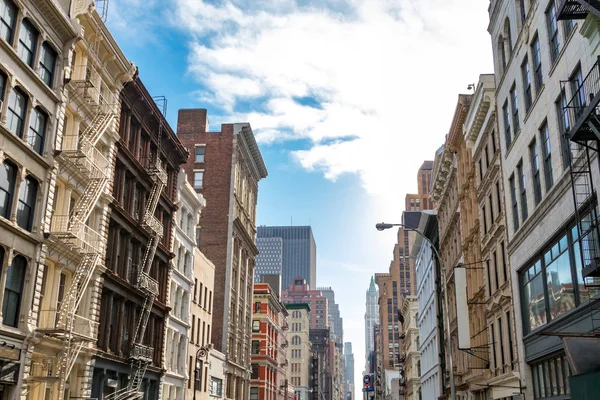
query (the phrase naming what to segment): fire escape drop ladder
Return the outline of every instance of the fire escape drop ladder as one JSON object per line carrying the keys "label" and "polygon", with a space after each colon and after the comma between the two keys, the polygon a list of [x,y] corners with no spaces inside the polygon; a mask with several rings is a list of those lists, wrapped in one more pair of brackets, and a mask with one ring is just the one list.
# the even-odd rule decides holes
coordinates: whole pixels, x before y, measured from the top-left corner
{"label": "fire escape drop ladder", "polygon": [[157,207],[160,196],[167,183],[167,175],[161,165],[160,157],[163,128],[163,121],[159,117],[158,148],[156,158],[147,160],[146,169],[153,182],[144,213],[142,227],[151,234],[142,261],[142,267],[139,271],[136,285],[144,294],[144,302],[136,326],[136,330],[133,337],[130,358],[131,368],[130,379],[127,386],[106,397],[107,400],[134,400],[141,399],[144,394],[140,389],[147,367],[152,361],[152,348],[143,345],[143,339],[155,299],[158,294],[158,284],[152,285],[153,280],[149,275],[158,244],[163,235],[162,225],[154,215]]}

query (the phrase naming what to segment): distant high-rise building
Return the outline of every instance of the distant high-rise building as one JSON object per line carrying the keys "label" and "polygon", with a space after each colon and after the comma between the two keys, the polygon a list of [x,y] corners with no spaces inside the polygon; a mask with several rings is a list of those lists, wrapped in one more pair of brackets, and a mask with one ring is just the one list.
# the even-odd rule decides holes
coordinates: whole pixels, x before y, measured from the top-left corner
{"label": "distant high-rise building", "polygon": [[366,293],[366,301],[365,324],[365,363],[366,361],[365,371],[370,371],[369,364],[369,357],[375,348],[375,343],[374,330],[375,326],[378,322],[379,313],[378,300],[378,291],[372,276],[369,288]]}
{"label": "distant high-rise building", "polygon": [[328,299],[324,296],[320,290],[311,290],[308,285],[305,279],[297,277],[287,289],[282,291],[281,297],[284,304],[297,303],[308,303],[311,309],[310,320],[310,325],[311,329],[325,329],[329,330],[328,305]]}
{"label": "distant high-rise building", "polygon": [[266,274],[271,275],[275,274],[282,275],[283,245],[283,239],[276,237],[271,238],[257,238],[256,245],[259,252],[255,260],[255,272],[254,283],[261,283],[261,276]]}
{"label": "distant high-rise building", "polygon": [[311,290],[316,289],[316,246],[312,230],[310,226],[259,226],[257,230],[257,238],[281,238],[283,243],[282,254],[282,286],[286,288],[293,283],[295,278],[300,277],[306,280]]}
{"label": "distant high-rise building", "polygon": [[343,343],[343,319],[341,316],[339,305],[335,301],[335,293],[331,287],[322,287],[316,289],[321,291],[322,295],[327,298],[328,302],[328,309],[329,325],[331,329],[331,338],[333,339],[338,343]]}
{"label": "distant high-rise building", "polygon": [[405,198],[405,211],[419,211],[433,209],[433,204],[429,197],[429,192],[432,178],[433,168],[433,161],[425,160],[417,172],[417,181],[418,189],[416,194],[407,194]]}
{"label": "distant high-rise building", "polygon": [[352,349],[352,343],[347,341],[344,345],[344,350],[345,368],[344,375],[345,385],[345,389],[344,400],[353,399],[352,395],[354,390],[354,355]]}

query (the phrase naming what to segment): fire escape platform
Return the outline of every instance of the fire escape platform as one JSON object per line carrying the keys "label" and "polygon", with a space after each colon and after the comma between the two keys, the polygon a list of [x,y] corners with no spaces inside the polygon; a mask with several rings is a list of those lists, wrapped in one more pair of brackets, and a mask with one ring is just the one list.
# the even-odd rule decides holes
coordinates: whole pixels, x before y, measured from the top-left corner
{"label": "fire escape platform", "polygon": [[579,143],[584,143],[588,141],[595,141],[600,139],[598,135],[600,132],[600,112],[597,108],[600,101],[600,91],[591,97],[590,101],[581,112],[579,116],[575,121],[573,128],[571,129],[570,140]]}
{"label": "fire escape platform", "polygon": [[600,16],[600,0],[563,0],[559,5],[557,12],[557,20],[566,20],[585,19],[590,11],[596,16]]}

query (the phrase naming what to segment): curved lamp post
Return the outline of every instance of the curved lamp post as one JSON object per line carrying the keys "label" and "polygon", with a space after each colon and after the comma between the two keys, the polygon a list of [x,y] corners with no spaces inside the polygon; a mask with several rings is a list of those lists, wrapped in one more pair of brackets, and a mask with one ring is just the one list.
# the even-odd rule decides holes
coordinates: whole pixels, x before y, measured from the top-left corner
{"label": "curved lamp post", "polygon": [[408,227],[403,224],[397,224],[383,223],[384,222],[376,224],[376,229],[379,231],[390,229],[393,227],[401,227],[408,231],[413,231],[422,237],[430,246],[437,258],[440,267],[441,277],[444,287],[443,293],[444,295],[444,300],[445,316],[447,329],[447,333],[450,353],[449,358],[450,382],[451,400],[456,400],[452,353],[451,331],[449,317],[449,309],[448,296],[447,292],[445,271],[442,267],[442,261],[439,252],[429,238],[417,229]]}
{"label": "curved lamp post", "polygon": [[213,347],[214,346],[210,343],[206,345],[201,347],[197,350],[195,359],[196,363],[196,367],[194,373],[194,383],[193,400],[196,400],[196,383],[198,375],[199,365],[199,361],[201,361],[201,359],[207,359],[210,351]]}

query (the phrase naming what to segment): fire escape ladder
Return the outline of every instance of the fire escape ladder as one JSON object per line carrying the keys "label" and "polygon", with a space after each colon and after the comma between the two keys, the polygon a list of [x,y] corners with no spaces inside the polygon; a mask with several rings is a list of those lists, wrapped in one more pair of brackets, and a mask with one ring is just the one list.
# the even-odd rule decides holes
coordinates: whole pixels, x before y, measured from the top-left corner
{"label": "fire escape ladder", "polygon": [[88,127],[85,129],[81,135],[81,140],[87,140],[92,146],[96,146],[95,145],[107,129],[113,120],[115,116],[113,112],[107,111],[109,112],[98,112],[93,119]]}
{"label": "fire escape ladder", "polygon": [[84,191],[77,201],[76,201],[70,216],[70,223],[75,229],[84,225],[94,208],[100,196],[104,191],[109,180],[103,174],[97,171],[94,175],[88,182]]}
{"label": "fire escape ladder", "polygon": [[162,192],[167,182],[167,175],[160,162],[163,122],[159,116],[158,148],[157,155],[145,160],[146,171],[153,182],[144,213],[142,227],[149,233],[149,239],[136,280],[136,287],[144,293],[144,301],[140,312],[132,342],[133,344],[130,356],[131,362],[131,378],[126,387],[108,396],[107,399],[114,400],[134,400],[141,399],[144,394],[140,389],[148,365],[152,362],[153,354],[153,348],[143,344],[144,335],[151,313],[154,302],[159,293],[158,283],[150,277],[150,271],[159,242],[163,235],[163,225],[155,216],[156,209]]}

